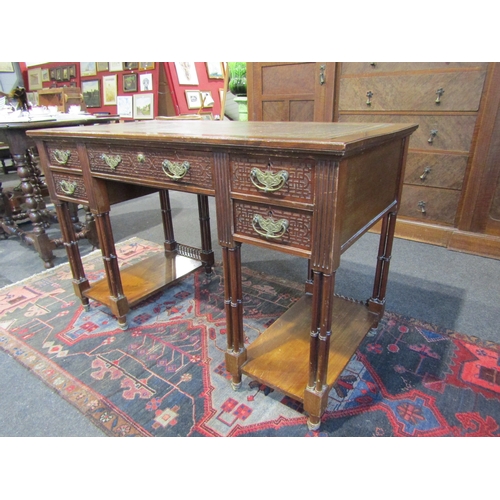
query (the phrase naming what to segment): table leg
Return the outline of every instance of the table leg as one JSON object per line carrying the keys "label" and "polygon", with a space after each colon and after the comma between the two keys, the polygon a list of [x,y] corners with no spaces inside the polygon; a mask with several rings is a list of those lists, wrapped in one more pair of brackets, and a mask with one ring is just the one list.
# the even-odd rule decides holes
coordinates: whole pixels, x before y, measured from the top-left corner
{"label": "table leg", "polygon": [[119,327],[124,330],[127,329],[126,315],[129,310],[129,305],[126,297],[123,292],[123,289],[119,267],[110,220],[108,212],[96,214],[96,223],[99,240],[101,244],[101,252],[103,257],[104,265],[111,301],[110,308],[112,312],[117,318]]}
{"label": "table leg", "polygon": [[206,274],[211,274],[214,261],[214,253],[212,249],[212,244],[210,222],[209,205],[208,196],[204,195],[197,195],[198,201],[199,218],[201,239],[201,259],[204,264]]}
{"label": "table leg", "polygon": [[67,202],[58,201],[55,205],[57,216],[59,221],[63,240],[73,278],[73,285],[75,293],[80,299],[85,309],[89,310],[89,299],[83,295],[84,291],[90,288],[89,282],[85,275],[80,253],[75,232],[71,220],[71,216]]}
{"label": "table leg", "polygon": [[321,418],[327,406],[329,390],[327,384],[328,364],[331,332],[335,277],[335,272],[329,275],[314,270],[311,328],[309,372],[308,385],[305,390],[304,397],[304,409],[309,415],[307,423],[310,430],[317,430],[320,426]]}
{"label": "table leg", "polygon": [[247,357],[246,349],[244,345],[243,316],[242,288],[241,275],[241,244],[236,244],[235,248],[222,247],[224,282],[225,304],[227,347],[225,355],[226,368],[232,376],[232,386],[235,390],[241,387],[242,374],[241,369],[242,364],[246,361]]}
{"label": "table leg", "polygon": [[[397,212],[388,212],[382,220],[382,226],[381,230],[374,284],[373,293],[372,297],[368,301],[369,310],[376,313],[380,320],[384,314],[385,308],[387,283],[394,236]],[[378,322],[374,327],[375,329]]]}
{"label": "table leg", "polygon": [[175,239],[172,219],[172,215],[170,202],[168,190],[160,190],[159,193],[162,218],[164,233],[164,248],[165,252],[171,252],[176,251],[177,247],[177,243]]}

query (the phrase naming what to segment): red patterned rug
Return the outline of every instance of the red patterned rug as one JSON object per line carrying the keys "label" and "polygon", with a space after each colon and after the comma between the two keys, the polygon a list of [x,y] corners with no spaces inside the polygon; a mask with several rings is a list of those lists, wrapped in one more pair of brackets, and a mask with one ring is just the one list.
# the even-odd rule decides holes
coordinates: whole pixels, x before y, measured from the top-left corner
{"label": "red patterned rug", "polygon": [[[87,313],[73,294],[69,266],[65,264],[0,290],[0,348],[7,352],[109,435],[116,436],[500,436],[500,346],[387,312],[377,331],[366,337],[332,390],[321,428],[316,432],[309,432],[301,405],[278,392],[244,377],[241,389],[233,392],[224,364],[225,338],[222,271],[217,265],[211,278],[199,270],[135,307],[128,315],[129,330],[120,330],[106,308],[94,302]],[[249,344],[301,296],[303,286],[243,269],[244,325]],[[120,266],[128,266],[149,253],[162,251],[160,246],[140,239],[133,239],[117,247]],[[95,252],[84,258],[88,278],[92,281],[103,276],[101,254]]]}

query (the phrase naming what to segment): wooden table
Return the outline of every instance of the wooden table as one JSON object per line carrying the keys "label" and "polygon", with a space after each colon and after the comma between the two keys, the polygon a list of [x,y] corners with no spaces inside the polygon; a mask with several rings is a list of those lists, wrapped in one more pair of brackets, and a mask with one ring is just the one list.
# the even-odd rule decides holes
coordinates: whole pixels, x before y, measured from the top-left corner
{"label": "wooden table", "polygon": [[[46,225],[53,221],[52,216],[47,209],[43,198],[46,190],[45,185],[41,178],[41,173],[38,167],[38,155],[33,142],[25,133],[29,130],[52,127],[61,127],[85,125],[92,125],[117,121],[118,117],[114,116],[103,116],[60,114],[53,117],[28,116],[6,121],[0,120],[0,137],[8,146],[20,180],[21,193],[21,201],[27,208],[26,213],[13,209],[12,204],[3,193],[1,180],[0,184],[0,195],[4,198],[3,209],[4,213],[0,220],[0,233],[18,236],[23,242],[33,246],[43,261],[46,268],[53,268],[53,249],[63,244],[59,241],[50,239],[45,230]],[[32,225],[31,232],[24,231],[17,222],[18,219],[29,219]],[[75,220],[76,209],[72,218]]]}
{"label": "wooden table", "polygon": [[[192,263],[211,253],[206,240],[210,231],[206,196],[216,196],[218,240],[222,247],[227,333],[226,367],[231,374],[233,387],[238,389],[245,374],[303,403],[310,429],[317,429],[327,404],[329,391],[367,332],[377,325],[384,311],[386,289],[396,216],[400,197],[409,137],[417,125],[268,122],[185,122],[151,121],[93,127],[29,131],[37,144],[51,196],[63,221],[68,221],[67,202],[73,200],[88,203],[97,221],[107,280],[91,285],[86,278],[70,223],[66,223],[65,238],[76,291],[84,303],[90,298],[106,303],[123,325],[129,306],[196,266]],[[244,242],[309,259],[309,272],[303,297],[247,348],[244,344],[241,266],[241,246]],[[118,184],[160,190],[165,228],[165,275],[153,284],[147,270],[158,265],[160,261],[139,263],[131,276],[126,270],[119,272],[109,218],[110,204]],[[335,273],[340,264],[340,255],[380,219],[382,226],[372,295],[365,303],[335,295]],[[200,254],[184,250],[175,242],[168,202],[169,189],[199,194],[203,247]],[[178,269],[177,259],[191,252],[185,271]],[[69,159],[64,166],[57,162],[56,151],[65,151]],[[147,283],[141,283],[137,278],[148,275]]]}

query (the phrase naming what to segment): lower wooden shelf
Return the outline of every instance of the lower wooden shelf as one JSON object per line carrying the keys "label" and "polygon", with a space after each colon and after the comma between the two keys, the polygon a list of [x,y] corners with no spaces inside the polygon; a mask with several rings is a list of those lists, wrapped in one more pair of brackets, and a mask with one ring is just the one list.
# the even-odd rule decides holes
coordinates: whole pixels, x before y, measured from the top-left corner
{"label": "lower wooden shelf", "polygon": [[[303,402],[309,374],[309,360],[312,296],[305,295],[254,341],[247,349],[247,360],[242,367],[242,372],[252,378],[299,401]],[[329,388],[333,385],[355,352],[359,344],[377,320],[377,315],[369,311],[365,305],[335,296],[333,307],[333,316],[328,369],[327,384]]]}
{"label": "lower wooden shelf", "polygon": [[[120,270],[121,277],[124,294],[127,299],[129,306],[133,306],[145,298],[155,293],[163,288],[195,270],[203,265],[200,261],[172,253],[158,253],[126,268]],[[90,288],[82,293],[87,297],[108,306],[111,306],[111,299],[107,279],[105,278],[91,284]]]}

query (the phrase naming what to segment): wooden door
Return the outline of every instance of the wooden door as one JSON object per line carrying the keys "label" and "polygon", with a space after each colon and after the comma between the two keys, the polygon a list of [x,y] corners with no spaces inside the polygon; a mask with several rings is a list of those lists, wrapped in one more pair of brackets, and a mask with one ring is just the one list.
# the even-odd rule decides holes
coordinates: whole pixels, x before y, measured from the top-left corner
{"label": "wooden door", "polygon": [[284,62],[263,63],[247,63],[248,100],[249,120],[256,121],[318,121],[329,122],[333,121],[336,68],[336,63],[302,62]]}

